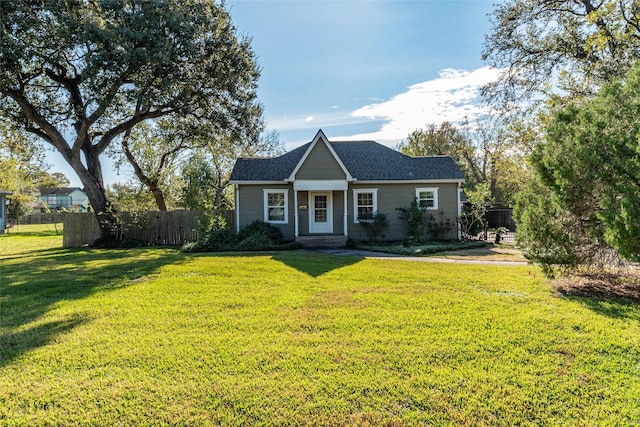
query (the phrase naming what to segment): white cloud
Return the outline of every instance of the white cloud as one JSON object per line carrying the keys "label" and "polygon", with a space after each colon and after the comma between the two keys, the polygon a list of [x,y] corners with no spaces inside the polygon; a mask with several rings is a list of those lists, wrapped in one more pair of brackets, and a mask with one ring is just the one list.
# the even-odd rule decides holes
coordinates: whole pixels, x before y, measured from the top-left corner
{"label": "white cloud", "polygon": [[466,118],[471,121],[480,116],[487,113],[487,109],[479,105],[479,91],[480,87],[498,78],[499,70],[491,67],[484,67],[471,71],[448,69],[442,70],[438,78],[410,86],[406,92],[397,95],[386,101],[372,104],[362,107],[351,113],[353,118],[385,121],[380,130],[370,133],[347,136],[333,139],[373,139],[381,142],[396,143],[406,138],[409,133],[431,123],[439,124],[445,121],[460,122]]}
{"label": "white cloud", "polygon": [[308,116],[305,118],[305,122],[310,122],[314,120],[314,117],[312,116]]}

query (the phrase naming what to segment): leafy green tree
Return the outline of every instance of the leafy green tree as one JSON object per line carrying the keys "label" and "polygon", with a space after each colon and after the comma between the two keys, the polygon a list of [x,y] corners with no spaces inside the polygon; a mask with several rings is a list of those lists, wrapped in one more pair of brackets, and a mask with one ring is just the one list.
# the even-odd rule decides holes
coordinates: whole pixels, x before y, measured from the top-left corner
{"label": "leafy green tree", "polygon": [[167,210],[166,194],[177,171],[178,163],[183,152],[192,147],[189,131],[184,132],[172,125],[172,121],[158,120],[142,124],[126,132],[121,141],[121,154],[118,160],[119,167],[125,159],[132,167],[135,175],[143,186],[144,185],[154,198],[158,210],[163,211]]}
{"label": "leafy green tree", "polygon": [[546,100],[551,93],[563,93],[572,97],[594,93],[598,86],[612,78],[625,76],[640,55],[640,3],[636,0],[623,1],[615,0],[507,0],[497,3],[493,12],[492,27],[485,39],[483,58],[488,64],[504,70],[499,81],[486,87],[484,93],[494,104],[513,111],[522,100]]}
{"label": "leafy green tree", "polygon": [[206,211],[210,210],[225,209],[230,206],[230,202],[223,194],[225,177],[221,175],[214,165],[207,156],[201,153],[196,153],[189,158],[184,164],[182,170],[182,177],[185,183],[181,203],[184,208],[192,210],[201,210]]}
{"label": "leafy green tree", "polygon": [[400,150],[405,154],[413,156],[450,155],[465,174],[465,188],[472,191],[478,184],[489,183],[491,201],[510,206],[514,204],[516,197],[530,177],[527,160],[528,148],[522,146],[519,134],[521,130],[514,126],[504,127],[497,121],[485,120],[476,124],[473,130],[469,124],[457,125],[447,122],[438,125],[429,123],[425,128],[413,131],[400,146]]}
{"label": "leafy green tree", "polygon": [[104,188],[101,160],[108,149],[114,150],[125,134],[147,120],[174,117],[201,123],[234,141],[253,140],[262,128],[260,105],[256,102],[256,83],[259,73],[248,39],[239,39],[224,6],[203,0],[128,0],[96,1],[70,0],[62,2],[0,2],[0,48],[2,63],[0,70],[0,116],[21,127],[23,131],[35,135],[57,150],[78,175],[98,220],[103,238],[115,238],[117,229],[117,216]]}
{"label": "leafy green tree", "polygon": [[112,202],[117,211],[138,212],[142,212],[151,211],[156,209],[155,201],[152,196],[142,185],[134,182],[132,183],[114,183],[107,188],[107,195]]}
{"label": "leafy green tree", "polygon": [[[592,99],[575,101],[557,112],[549,125],[547,141],[536,146],[532,159],[538,179],[521,204],[519,232],[522,236],[522,245],[532,259],[548,264],[553,262],[572,265],[595,263],[599,260],[611,260],[613,252],[625,260],[640,261],[640,161],[638,143],[640,137],[640,62],[623,81],[617,81],[604,85],[597,96]],[[535,247],[543,242],[559,246],[562,250],[548,259],[538,253]],[[541,221],[544,216],[557,225],[552,228]]]}
{"label": "leafy green tree", "polygon": [[183,164],[182,175],[184,182],[182,205],[185,209],[204,210],[215,210],[228,209],[233,206],[233,196],[229,186],[229,178],[236,159],[240,157],[250,158],[259,157],[273,157],[286,153],[277,131],[269,131],[252,141],[246,141],[243,145],[234,144],[227,140],[222,139],[204,144]]}

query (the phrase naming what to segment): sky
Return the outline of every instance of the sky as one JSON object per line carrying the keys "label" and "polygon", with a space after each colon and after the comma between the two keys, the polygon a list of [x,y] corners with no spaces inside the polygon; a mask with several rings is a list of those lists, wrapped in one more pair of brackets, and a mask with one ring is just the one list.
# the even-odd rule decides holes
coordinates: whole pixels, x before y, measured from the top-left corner
{"label": "sky", "polygon": [[[497,77],[497,71],[482,63],[481,54],[484,37],[490,27],[490,14],[494,0],[412,0],[326,0],[322,1],[290,0],[227,0],[227,6],[239,34],[249,38],[261,70],[258,95],[263,106],[267,129],[277,131],[286,149],[290,150],[310,141],[321,128],[330,140],[374,140],[394,148],[413,131],[432,123],[461,121],[466,117],[471,121],[482,112],[479,102],[479,87]],[[114,174],[110,161],[104,165],[106,185],[131,179],[128,173]],[[71,179],[73,186],[81,186],[72,171],[62,165],[63,161],[51,156],[54,166],[51,171],[61,171]]]}

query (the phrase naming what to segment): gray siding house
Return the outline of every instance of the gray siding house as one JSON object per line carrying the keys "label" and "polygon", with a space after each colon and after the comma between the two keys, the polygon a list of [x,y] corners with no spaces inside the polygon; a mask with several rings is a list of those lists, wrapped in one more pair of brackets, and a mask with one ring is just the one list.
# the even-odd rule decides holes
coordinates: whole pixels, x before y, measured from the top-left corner
{"label": "gray siding house", "polygon": [[[235,163],[230,182],[235,185],[235,209],[237,230],[255,220],[262,220],[280,228],[286,240],[295,240],[311,246],[316,243],[337,246],[344,245],[348,237],[358,240],[366,240],[366,232],[359,220],[377,212],[386,214],[389,224],[383,240],[398,241],[406,237],[407,229],[396,208],[410,207],[413,200],[417,200],[420,206],[431,211],[439,219],[440,213],[454,223],[460,212],[460,187],[464,180],[463,174],[450,156],[411,157],[372,141],[329,141],[320,129],[311,142],[279,157],[269,159],[261,158],[240,158]],[[459,238],[459,230],[453,229],[447,238],[454,239]]]}
{"label": "gray siding house", "polygon": [[13,194],[7,190],[0,189],[0,234],[4,233],[7,226],[7,205],[6,196]]}
{"label": "gray siding house", "polygon": [[84,190],[78,187],[55,188],[49,187],[40,188],[40,202],[44,205],[53,210],[66,210],[76,212],[88,212],[90,204],[89,203],[88,197]]}

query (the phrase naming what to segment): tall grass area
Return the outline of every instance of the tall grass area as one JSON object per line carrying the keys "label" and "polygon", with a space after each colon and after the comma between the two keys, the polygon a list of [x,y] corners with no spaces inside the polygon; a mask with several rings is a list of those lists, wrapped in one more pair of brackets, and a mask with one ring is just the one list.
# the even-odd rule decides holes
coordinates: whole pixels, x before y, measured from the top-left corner
{"label": "tall grass area", "polygon": [[249,255],[189,254],[170,249],[96,250],[62,250],[60,235],[12,234],[0,236],[0,426],[88,425],[103,426],[180,425],[632,425],[640,423],[640,307],[626,300],[567,299],[555,296],[537,268],[437,264],[387,260],[373,260],[300,252]]}

